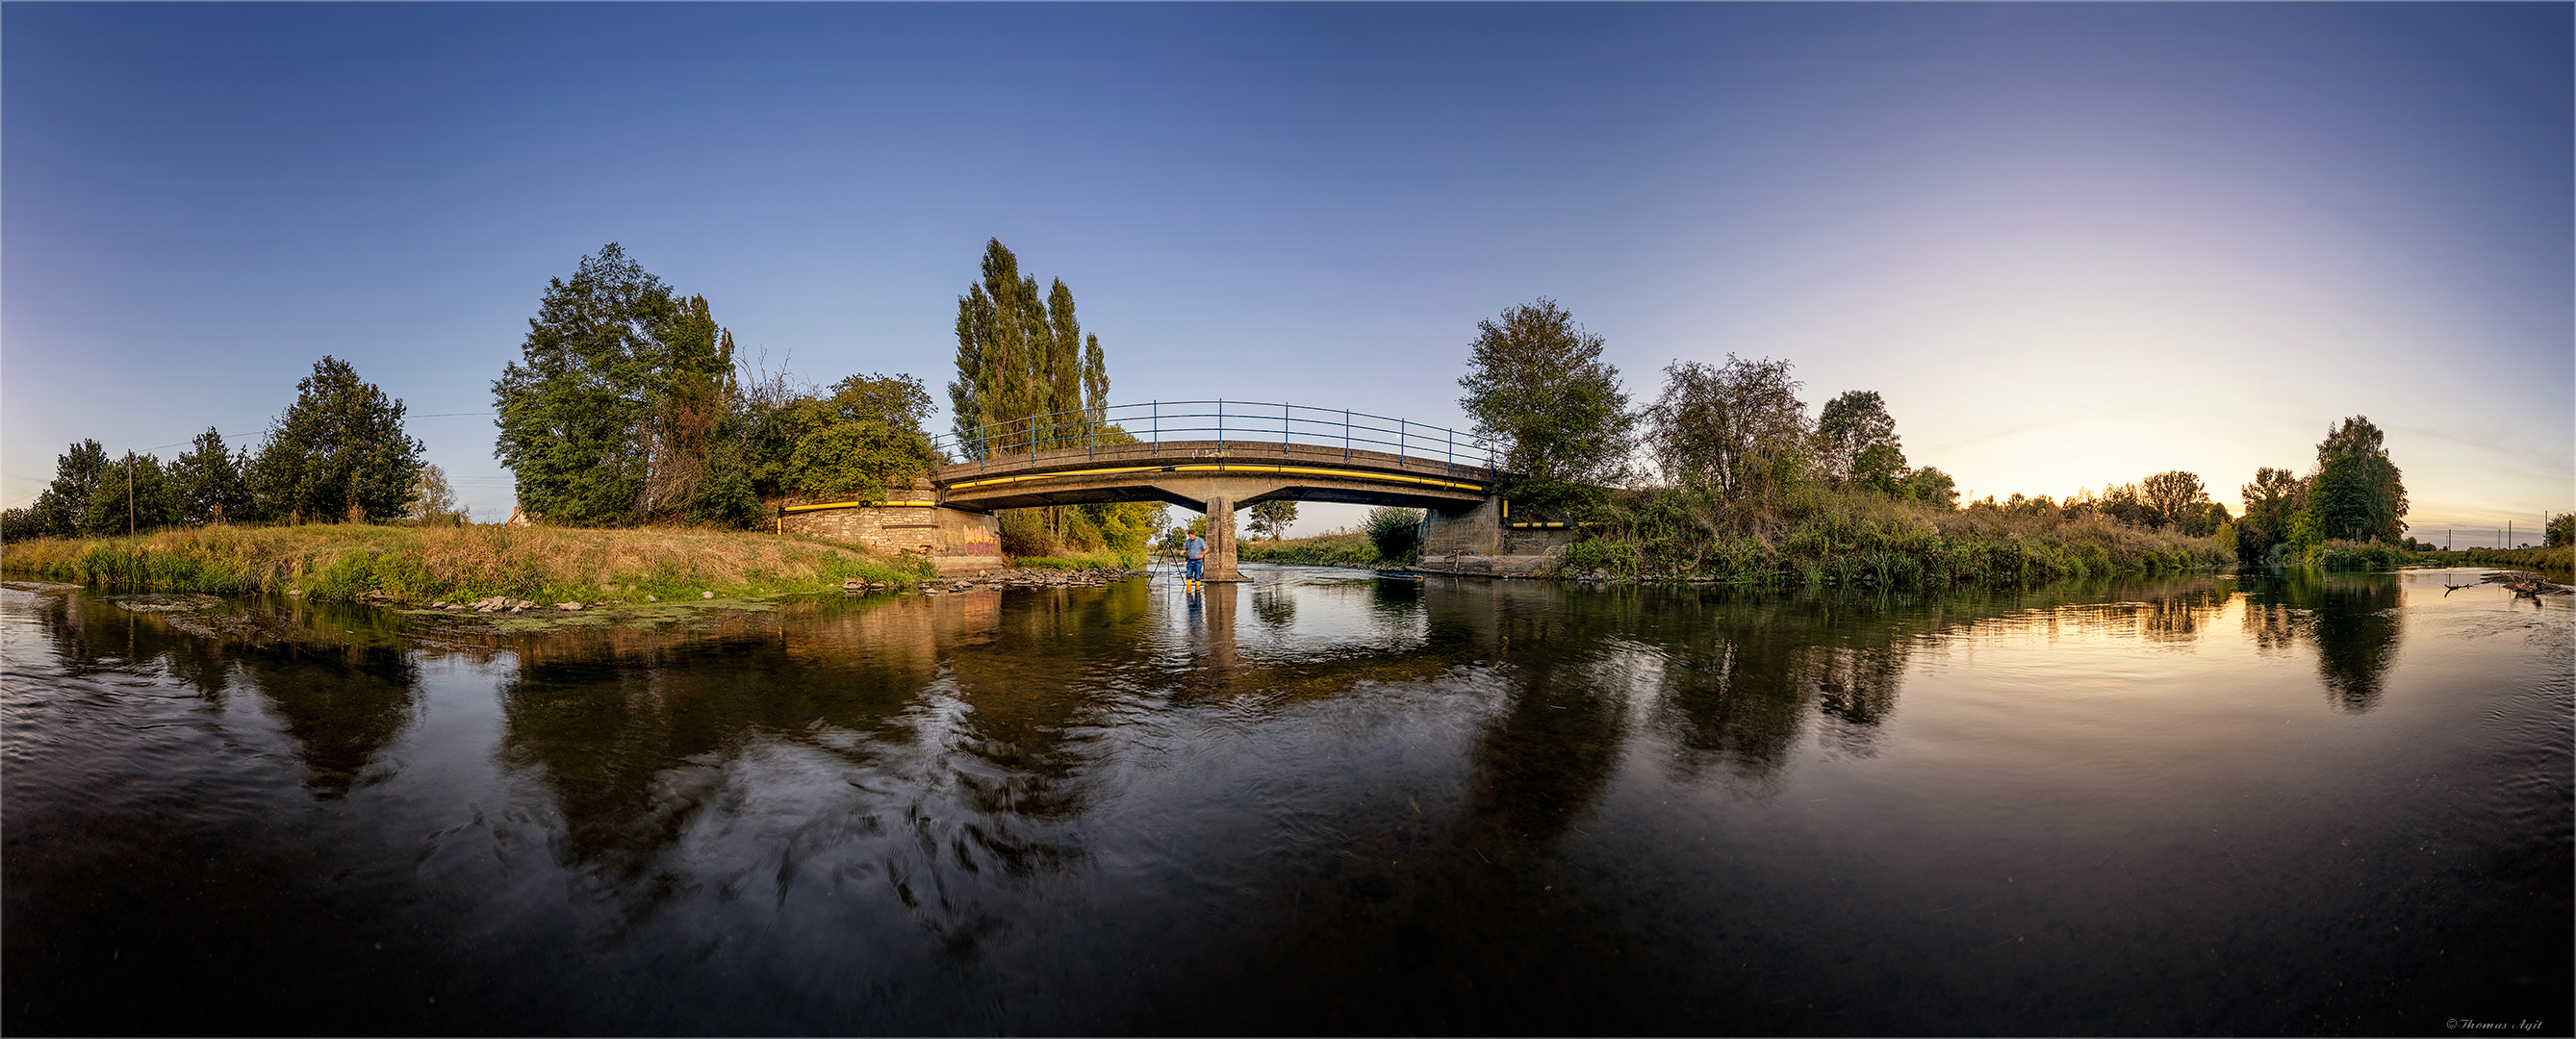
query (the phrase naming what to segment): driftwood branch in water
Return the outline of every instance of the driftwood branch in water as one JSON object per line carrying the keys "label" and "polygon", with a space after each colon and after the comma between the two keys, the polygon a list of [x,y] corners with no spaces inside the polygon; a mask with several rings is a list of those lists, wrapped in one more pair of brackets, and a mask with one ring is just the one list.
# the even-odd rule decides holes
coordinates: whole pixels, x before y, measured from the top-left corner
{"label": "driftwood branch in water", "polygon": [[2506,571],[2485,574],[2480,580],[2484,583],[2503,584],[2521,596],[2568,594],[2575,589],[2553,583],[2541,575],[2525,571]]}

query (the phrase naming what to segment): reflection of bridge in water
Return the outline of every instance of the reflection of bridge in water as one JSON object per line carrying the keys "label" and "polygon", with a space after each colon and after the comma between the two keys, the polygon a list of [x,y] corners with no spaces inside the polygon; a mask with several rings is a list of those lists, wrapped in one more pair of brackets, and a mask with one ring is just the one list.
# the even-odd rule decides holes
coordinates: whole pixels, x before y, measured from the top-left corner
{"label": "reflection of bridge in water", "polygon": [[948,570],[1000,565],[994,509],[1153,500],[1200,511],[1210,517],[1210,580],[1236,581],[1233,509],[1276,499],[1423,508],[1425,559],[1440,555],[1473,573],[1533,569],[1564,530],[1508,538],[1505,530],[1551,531],[1547,523],[1507,521],[1487,441],[1471,433],[1359,412],[1270,403],[1186,401],[1147,403],[1035,416],[938,439],[942,456],[959,460],[939,466],[909,494],[883,501],[792,504],[780,525],[930,556]]}

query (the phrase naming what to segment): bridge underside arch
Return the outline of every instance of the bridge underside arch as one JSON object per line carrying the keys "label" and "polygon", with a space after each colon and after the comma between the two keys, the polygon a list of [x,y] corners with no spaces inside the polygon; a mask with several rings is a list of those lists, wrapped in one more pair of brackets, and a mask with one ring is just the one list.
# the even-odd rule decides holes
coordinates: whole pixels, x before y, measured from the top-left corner
{"label": "bridge underside arch", "polygon": [[1313,445],[1234,441],[1115,445],[992,458],[944,466],[934,476],[943,505],[983,510],[1127,501],[1160,501],[1202,511],[1214,499],[1241,505],[1276,499],[1415,507],[1451,511],[1474,508],[1490,496],[1493,475],[1487,470],[1438,460]]}
{"label": "bridge underside arch", "polygon": [[1240,507],[1274,499],[1427,508],[1448,512],[1473,509],[1487,500],[1483,491],[1392,486],[1373,482],[1294,475],[1232,475],[1205,477],[1182,474],[1056,479],[988,489],[968,488],[949,492],[943,503],[953,507],[985,510],[1136,501],[1156,501],[1204,512],[1211,501],[1224,500]]}
{"label": "bridge underside arch", "polygon": [[1235,580],[1232,512],[1237,508],[1275,499],[1421,508],[1483,528],[1492,526],[1494,473],[1445,458],[1426,458],[1323,445],[1270,442],[1225,441],[1116,444],[1020,455],[999,455],[941,467],[932,477],[941,507],[985,513],[1003,509],[1153,500],[1207,513],[1212,521],[1207,572],[1211,581]]}

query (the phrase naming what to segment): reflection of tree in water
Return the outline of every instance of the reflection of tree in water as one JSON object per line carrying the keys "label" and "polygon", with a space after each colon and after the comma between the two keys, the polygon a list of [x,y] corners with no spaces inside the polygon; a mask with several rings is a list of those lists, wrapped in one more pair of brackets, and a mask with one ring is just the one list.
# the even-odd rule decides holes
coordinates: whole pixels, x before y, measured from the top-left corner
{"label": "reflection of tree in water", "polygon": [[54,596],[37,614],[69,675],[141,669],[157,662],[166,676],[189,686],[219,707],[239,668],[295,743],[313,793],[326,799],[344,796],[416,713],[417,669],[393,628],[361,608],[236,599],[181,613],[127,611],[114,604],[119,599],[154,600],[156,596]]}
{"label": "reflection of tree in water", "polygon": [[1264,627],[1276,632],[1284,631],[1293,626],[1297,608],[1294,595],[1275,583],[1268,586],[1255,586],[1251,600],[1255,617]]}
{"label": "reflection of tree in water", "polygon": [[2170,643],[2193,643],[2201,637],[2205,625],[2220,614],[2230,596],[2223,590],[2202,589],[2176,594],[2148,598],[2137,618],[2140,636],[2152,641]]}
{"label": "reflection of tree in water", "polygon": [[2247,582],[2247,626],[2263,649],[2285,646],[2298,636],[2312,640],[2318,654],[2320,677],[2331,703],[2344,712],[2360,713],[2378,705],[2386,672],[2395,659],[2400,633],[2402,590],[2395,574],[2332,574],[2290,569],[2277,577]]}
{"label": "reflection of tree in water", "polygon": [[690,638],[620,630],[533,636],[521,641],[519,672],[501,688],[505,759],[515,766],[536,769],[557,803],[566,827],[565,853],[571,861],[597,863],[627,877],[642,874],[700,810],[723,795],[724,766],[756,735],[773,735],[855,762],[868,760],[865,750],[817,738],[826,732],[882,734],[930,677],[927,659],[910,668],[883,652],[832,667],[829,643],[837,633],[827,622],[798,626],[793,636],[777,629]]}
{"label": "reflection of tree in water", "polygon": [[542,780],[564,818],[566,860],[590,868],[638,919],[681,890],[768,887],[782,899],[801,873],[874,886],[919,926],[942,958],[972,960],[995,920],[993,877],[1028,877],[1068,868],[1083,856],[1069,829],[1090,806],[1089,780],[1108,743],[1100,716],[1151,604],[1140,581],[1132,589],[968,593],[835,606],[820,615],[758,621],[723,636],[612,632],[527,639],[518,676],[503,689],[506,759]]}
{"label": "reflection of tree in water", "polygon": [[331,647],[292,644],[239,649],[238,658],[245,672],[300,747],[298,755],[310,772],[308,784],[319,797],[332,798],[346,795],[366,768],[416,714],[414,691],[420,676],[408,653],[394,645],[354,645]]}
{"label": "reflection of tree in water", "polygon": [[1854,757],[1876,756],[1878,727],[1893,710],[1909,659],[1906,645],[1901,643],[1871,647],[1818,647],[1813,653],[1811,679],[1820,714],[1841,724],[1828,727],[1827,736],[1837,748]]}
{"label": "reflection of tree in water", "polygon": [[[1095,595],[1052,590],[1001,600],[989,648],[949,658],[958,698],[972,709],[956,719],[945,744],[957,790],[975,816],[950,837],[952,858],[966,869],[994,863],[1012,877],[1063,869],[1081,857],[1080,846],[1053,833],[1089,809],[1088,776],[1105,751],[1101,712],[1118,694],[1118,675],[1133,662],[1133,650],[1153,603],[1146,582],[1126,582]],[[1231,596],[1235,589],[1219,586],[1206,594]]]}
{"label": "reflection of tree in water", "polygon": [[1465,823],[1470,842],[1500,847],[1552,845],[1601,794],[1621,759],[1635,654],[1623,654],[1581,610],[1564,609],[1569,600],[1531,602],[1499,589],[1480,616],[1434,616],[1434,629],[1483,642],[1507,688],[1505,709],[1486,724],[1472,752],[1473,773]]}
{"label": "reflection of tree in water", "polygon": [[2244,635],[2260,655],[2275,656],[2287,653],[2296,642],[2298,627],[2302,618],[2297,611],[2262,594],[2249,583],[2242,622]]}
{"label": "reflection of tree in water", "polygon": [[1713,762],[1743,780],[1768,781],[1786,761],[1811,706],[1828,722],[1819,734],[1830,747],[1859,757],[1876,754],[1876,728],[1893,712],[1913,641],[1942,615],[1911,600],[1887,601],[1829,594],[1710,591],[1666,607],[1688,610],[1693,637],[1670,644],[1659,713],[1679,744],[1695,755],[1682,760],[1686,772]]}

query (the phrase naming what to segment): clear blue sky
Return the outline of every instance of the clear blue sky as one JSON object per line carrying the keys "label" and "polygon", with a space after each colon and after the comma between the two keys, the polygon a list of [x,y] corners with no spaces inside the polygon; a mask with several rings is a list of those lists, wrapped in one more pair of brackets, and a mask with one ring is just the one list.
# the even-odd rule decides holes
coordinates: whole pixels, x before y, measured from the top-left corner
{"label": "clear blue sky", "polygon": [[955,307],[987,238],[1000,237],[1035,275],[1065,279],[1110,355],[1114,399],[1283,399],[1461,425],[1456,385],[1477,320],[1544,295],[1603,336],[1633,395],[1650,400],[1671,361],[1777,356],[1794,362],[1811,409],[1848,388],[1883,393],[1914,464],[1941,466],[1975,494],[2064,493],[2178,468],[2199,473],[2225,503],[2261,464],[2306,470],[2329,423],[2364,413],[2386,430],[2424,536],[2576,509],[2576,144],[2569,4],[1593,5],[8,5],[0,27],[0,503],[32,500],[67,441],[96,437],[113,452],[182,443],[209,426],[253,443],[318,356],[336,354],[411,407],[414,430],[482,519],[507,514],[510,484],[483,413],[548,280],[611,240],[683,291],[704,294],[744,348],[820,383],[855,372],[910,372],[936,389],[950,377]]}

